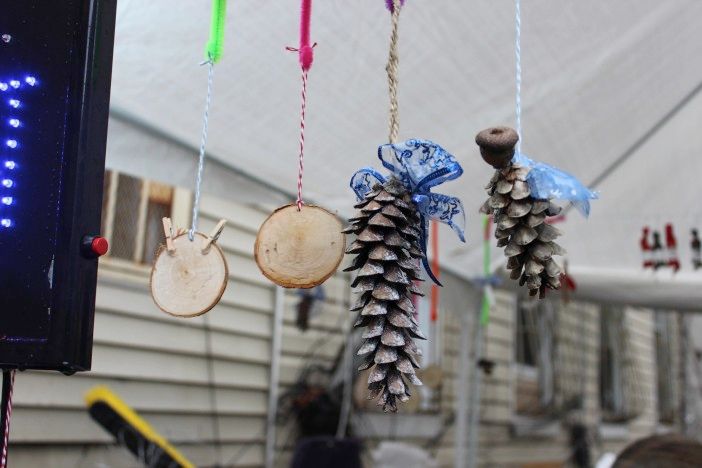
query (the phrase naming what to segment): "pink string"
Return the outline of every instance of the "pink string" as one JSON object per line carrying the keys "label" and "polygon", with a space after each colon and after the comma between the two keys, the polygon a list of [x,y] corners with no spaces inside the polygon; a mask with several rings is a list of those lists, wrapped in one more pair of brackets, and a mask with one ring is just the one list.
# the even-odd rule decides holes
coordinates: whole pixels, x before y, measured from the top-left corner
{"label": "pink string", "polygon": [[308,71],[303,68],[302,73],[301,111],[300,130],[300,148],[299,157],[298,180],[297,207],[299,212],[302,208],[303,203],[302,198],[302,186],[304,166],[303,162],[304,158],[304,144],[306,102],[307,75]]}
{"label": "pink string", "polygon": [[4,438],[2,446],[2,453],[0,459],[0,468],[7,468],[7,460],[9,440],[10,425],[10,421],[12,412],[12,398],[15,376],[15,370],[11,370],[11,378],[8,397],[6,414],[5,415],[5,419]]}
{"label": "pink string", "polygon": [[308,72],[312,65],[313,61],[313,52],[316,44],[310,45],[310,39],[312,0],[301,0],[300,33],[300,39],[299,48],[286,47],[288,51],[297,51],[302,71],[301,114],[300,125],[300,144],[297,191],[297,199],[296,203],[299,212],[303,205],[302,194],[304,163],[304,144],[306,101],[307,78]]}

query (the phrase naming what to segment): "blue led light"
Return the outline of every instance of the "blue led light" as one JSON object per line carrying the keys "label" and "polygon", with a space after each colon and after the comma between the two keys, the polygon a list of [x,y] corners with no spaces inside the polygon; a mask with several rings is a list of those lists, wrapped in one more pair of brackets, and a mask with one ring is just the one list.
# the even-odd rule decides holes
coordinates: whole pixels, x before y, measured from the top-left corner
{"label": "blue led light", "polygon": [[[21,115],[23,104],[20,99],[23,95],[19,94],[24,91],[29,91],[28,87],[34,87],[41,84],[35,76],[28,74],[19,79],[12,79],[5,82],[0,82],[0,91],[7,92],[18,90],[14,96],[10,94],[5,102],[13,109],[20,109],[13,114],[5,117],[5,122],[9,125],[10,129],[18,129],[26,125],[25,116]],[[14,193],[16,176],[11,177],[9,172],[5,174],[5,178],[0,178],[0,187],[5,193],[0,194],[0,206],[6,207],[13,210],[16,203],[16,198]],[[14,150],[13,155],[23,150],[16,136],[12,134],[8,134],[5,138],[0,139],[0,146]],[[0,229],[5,228],[13,228],[15,225],[15,220],[9,210],[4,217],[0,218]],[[7,171],[14,171],[20,167],[14,159],[1,160],[0,165]],[[5,40],[4,35],[1,39]]]}

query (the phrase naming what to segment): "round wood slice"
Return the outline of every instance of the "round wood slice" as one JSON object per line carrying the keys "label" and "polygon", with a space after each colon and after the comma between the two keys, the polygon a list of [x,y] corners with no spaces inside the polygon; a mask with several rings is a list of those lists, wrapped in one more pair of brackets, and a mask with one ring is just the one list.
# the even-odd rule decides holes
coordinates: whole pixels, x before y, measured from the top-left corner
{"label": "round wood slice", "polygon": [[189,240],[187,231],[173,238],[174,252],[169,252],[164,245],[158,251],[151,274],[151,294],[158,307],[168,314],[179,317],[193,317],[201,315],[213,308],[219,301],[225,290],[228,278],[228,267],[222,251],[214,242],[204,254],[201,248],[208,237],[196,231],[193,242]]}
{"label": "round wood slice", "polygon": [[296,205],[286,205],[273,212],[259,229],[254,248],[255,259],[262,273],[274,283],[287,288],[309,288],[319,285],[334,274],[343,258],[345,247],[345,235],[341,232],[342,224],[336,216],[323,208],[304,205],[299,212]]}

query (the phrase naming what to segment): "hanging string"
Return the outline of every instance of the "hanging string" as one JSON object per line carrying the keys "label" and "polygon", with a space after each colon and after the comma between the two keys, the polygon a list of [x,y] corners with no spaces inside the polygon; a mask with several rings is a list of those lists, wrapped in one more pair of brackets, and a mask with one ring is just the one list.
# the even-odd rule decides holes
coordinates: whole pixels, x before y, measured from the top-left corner
{"label": "hanging string", "polygon": [[296,201],[298,212],[302,209],[303,204],[302,195],[303,183],[304,161],[305,123],[306,101],[307,78],[308,72],[303,68],[302,73],[301,111],[300,128],[300,142],[297,188],[297,201]]}
{"label": "hanging string", "polygon": [[208,128],[209,112],[211,101],[212,88],[214,69],[214,60],[211,58],[204,63],[208,66],[208,78],[206,102],[203,119],[203,123],[196,179],[196,183],[192,215],[192,224],[188,234],[190,242],[194,240],[194,234],[197,230],[198,226],[202,179],[203,178]]}
{"label": "hanging string", "polygon": [[522,71],[521,64],[521,0],[515,0],[515,52],[516,74],[516,90],[515,103],[516,107],[515,111],[516,121],[516,129],[519,139],[516,145],[516,150],[517,154],[521,154],[522,133],[521,118],[522,109],[521,98]]}
{"label": "hanging string", "polygon": [[398,76],[399,60],[398,47],[399,37],[398,30],[401,5],[400,0],[392,0],[392,25],[388,63],[386,69],[388,77],[390,102],[389,123],[389,142],[393,143],[397,142],[399,131],[399,116],[398,93]]}
{"label": "hanging string", "polygon": [[[439,251],[439,223],[435,220],[431,220],[431,234],[432,260],[431,268],[438,280],[440,276]],[[430,320],[432,323],[436,323],[438,319],[439,297],[439,286],[434,283],[431,288],[430,299]]]}
{"label": "hanging string", "polygon": [[491,274],[491,250],[490,241],[491,237],[493,220],[491,216],[484,216],[483,221],[483,230],[484,234],[483,239],[483,274],[486,282],[481,306],[480,325],[483,326],[487,326],[489,320],[491,305],[493,301],[492,294],[488,281]]}
{"label": "hanging string", "polygon": [[305,127],[305,121],[308,72],[312,65],[314,48],[316,44],[310,44],[310,37],[312,0],[301,0],[300,31],[300,41],[299,48],[285,47],[289,51],[293,51],[298,52],[299,60],[302,72],[301,111],[300,120],[300,134],[298,164],[297,193],[297,197],[296,204],[299,212],[304,204],[302,195],[303,187],[304,159]]}
{"label": "hanging string", "polygon": [[2,441],[2,449],[0,455],[0,468],[7,468],[7,461],[9,441],[10,423],[12,411],[12,399],[15,377],[15,370],[11,370],[9,371],[3,371],[3,386],[2,405],[2,410],[4,425],[2,429],[3,434]]}
{"label": "hanging string", "polygon": [[198,226],[202,183],[206,153],[206,145],[207,141],[209,113],[211,101],[214,68],[214,64],[221,59],[223,52],[226,11],[226,0],[212,0],[210,31],[205,53],[206,59],[201,65],[208,65],[208,71],[207,94],[203,118],[203,122],[195,189],[192,216],[192,223],[188,235],[190,241],[194,241],[194,235],[197,230]]}

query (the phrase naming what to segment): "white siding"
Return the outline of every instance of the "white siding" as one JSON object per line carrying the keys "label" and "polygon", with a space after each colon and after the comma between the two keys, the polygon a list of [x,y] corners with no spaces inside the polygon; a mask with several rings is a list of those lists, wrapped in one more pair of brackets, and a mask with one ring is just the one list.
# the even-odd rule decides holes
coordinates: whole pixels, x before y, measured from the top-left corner
{"label": "white siding", "polygon": [[[220,217],[227,217],[228,224],[219,242],[228,260],[230,281],[220,304],[205,316],[192,319],[177,319],[160,312],[151,300],[148,290],[149,268],[112,259],[101,260],[97,294],[92,372],[68,377],[50,372],[23,372],[17,378],[12,426],[11,460],[14,466],[97,466],[100,462],[112,466],[134,466],[135,460],[122,449],[113,447],[111,437],[89,418],[83,402],[83,395],[92,386],[102,384],[109,386],[197,464],[227,463],[244,444],[254,444],[241,458],[239,466],[258,466],[262,464],[270,360],[274,288],[260,273],[251,256],[256,230],[268,214],[263,211],[204,196],[200,229],[207,233]],[[283,339],[282,384],[293,382],[312,341],[331,331],[335,338],[315,352],[330,363],[341,341],[338,333],[346,287],[343,277],[337,275],[326,284],[327,301],[320,316],[311,318],[310,330],[303,335],[294,325],[294,297],[287,293]],[[207,351],[207,332],[211,342],[211,355]],[[208,362],[211,358],[214,373],[209,375]]]}
{"label": "white siding", "polygon": [[[222,216],[229,221],[219,242],[229,262],[230,282],[220,304],[202,318],[176,319],[157,310],[148,293],[148,267],[106,258],[101,263],[98,285],[92,372],[69,377],[49,372],[23,372],[17,376],[10,459],[15,467],[135,466],[135,461],[89,418],[82,397],[93,385],[107,384],[197,464],[228,463],[237,454],[237,466],[259,466],[263,464],[274,296],[274,288],[259,272],[251,255],[256,231],[268,212],[209,197],[203,197],[201,230],[208,232]],[[484,343],[484,356],[497,363],[492,375],[483,378],[480,441],[480,466],[517,466],[526,462],[564,462],[569,452],[566,431],[560,427],[555,436],[536,438],[512,437],[514,377],[514,292],[498,291]],[[301,332],[295,325],[295,292],[286,292],[281,365],[281,391],[291,385],[312,354],[318,362],[331,365],[342,345],[342,322],[352,319],[346,309],[349,291],[347,276],[339,272],[324,285],[327,297],[320,314],[311,318],[309,331]],[[455,409],[461,313],[476,316],[476,293],[468,283],[444,273],[441,306],[442,367],[445,374],[438,414],[421,416],[438,425]],[[629,308],[627,316],[647,398],[645,413],[627,425],[626,439],[604,441],[595,451],[617,450],[633,438],[656,431],[655,370],[652,312]],[[585,364],[587,424],[596,429],[599,422],[598,377],[599,329],[599,307],[574,302],[564,312],[562,324],[570,333],[576,325],[587,332]],[[454,431],[451,427],[433,450],[443,466],[452,466]],[[278,428],[278,466],[285,466],[291,454],[290,422]],[[372,432],[364,435],[369,449],[389,434]],[[405,440],[423,445],[428,439],[409,435]],[[188,210],[179,205],[180,218]],[[211,344],[211,353],[207,352],[207,333]]]}

